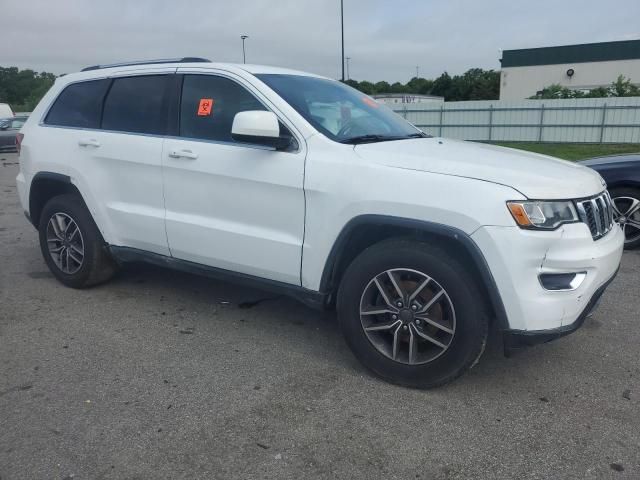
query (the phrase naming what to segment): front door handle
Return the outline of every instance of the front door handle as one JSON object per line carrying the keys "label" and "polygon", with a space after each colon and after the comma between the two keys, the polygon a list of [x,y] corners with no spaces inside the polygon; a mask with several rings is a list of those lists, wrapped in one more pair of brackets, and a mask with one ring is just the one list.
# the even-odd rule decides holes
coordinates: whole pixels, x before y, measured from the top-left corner
{"label": "front door handle", "polygon": [[88,146],[95,147],[100,147],[100,142],[99,142],[95,139],[82,139],[78,141],[78,145],[82,147],[90,147]]}
{"label": "front door handle", "polygon": [[194,160],[198,158],[198,154],[193,152],[190,150],[171,150],[168,155],[169,157],[174,158],[184,158]]}

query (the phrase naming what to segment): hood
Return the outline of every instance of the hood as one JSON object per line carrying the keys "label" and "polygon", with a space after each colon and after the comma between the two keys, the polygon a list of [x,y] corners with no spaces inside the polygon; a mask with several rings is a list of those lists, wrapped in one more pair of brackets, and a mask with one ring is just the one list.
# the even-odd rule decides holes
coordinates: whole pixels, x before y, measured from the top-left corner
{"label": "hood", "polygon": [[604,183],[598,173],[589,168],[556,158],[524,151],[484,144],[439,138],[423,138],[356,145],[355,152],[365,160],[389,167],[451,175],[481,180],[511,187],[531,199],[574,199],[588,197],[601,192],[604,188]]}

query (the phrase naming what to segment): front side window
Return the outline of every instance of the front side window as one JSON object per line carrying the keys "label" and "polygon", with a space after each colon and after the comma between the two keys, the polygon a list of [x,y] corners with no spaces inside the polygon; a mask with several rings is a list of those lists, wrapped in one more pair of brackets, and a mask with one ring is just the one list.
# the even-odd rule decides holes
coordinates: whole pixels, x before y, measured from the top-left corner
{"label": "front side window", "polygon": [[82,82],[68,85],[57,98],[47,115],[44,123],[48,125],[73,127],[82,128],[99,128],[102,103],[109,83],[107,79]]}
{"label": "front side window", "polygon": [[309,76],[274,74],[260,74],[256,76],[272,89],[318,130],[332,140],[344,143],[358,143],[421,137],[427,136],[402,118],[370,97],[348,86],[336,81]]}
{"label": "front side window", "polygon": [[147,75],[118,78],[114,79],[113,83],[105,100],[102,122],[102,128],[108,130],[137,133],[165,135],[166,131],[166,108],[165,95],[168,79],[167,75]]}
{"label": "front side window", "polygon": [[227,78],[210,75],[185,75],[183,81],[180,114],[180,122],[179,133],[181,137],[228,142],[235,142],[231,136],[231,129],[235,115],[240,111],[267,110],[255,97],[239,84]]}

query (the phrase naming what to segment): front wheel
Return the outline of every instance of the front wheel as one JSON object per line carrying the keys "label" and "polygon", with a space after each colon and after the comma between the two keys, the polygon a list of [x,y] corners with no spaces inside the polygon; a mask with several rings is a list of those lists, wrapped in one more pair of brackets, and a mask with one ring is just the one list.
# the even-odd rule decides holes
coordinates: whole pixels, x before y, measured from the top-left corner
{"label": "front wheel", "polygon": [[473,278],[463,266],[446,251],[423,243],[404,240],[383,241],[367,249],[355,259],[344,274],[338,294],[338,314],[341,328],[348,344],[358,359],[375,374],[390,382],[418,388],[431,388],[450,382],[462,374],[477,362],[484,349],[488,334],[488,322],[484,303]]}

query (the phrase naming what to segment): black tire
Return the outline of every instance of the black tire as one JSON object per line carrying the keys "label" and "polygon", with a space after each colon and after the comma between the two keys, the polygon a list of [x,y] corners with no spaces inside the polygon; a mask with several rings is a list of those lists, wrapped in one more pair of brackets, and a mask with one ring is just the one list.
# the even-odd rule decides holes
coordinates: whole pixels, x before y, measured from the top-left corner
{"label": "black tire", "polygon": [[[472,274],[445,250],[420,242],[408,240],[388,240],[374,245],[361,253],[348,267],[341,281],[337,301],[338,316],[341,329],[350,348],[362,364],[378,376],[392,383],[415,388],[432,388],[451,382],[473,366],[479,359],[484,350],[488,335],[488,318],[485,305]],[[437,282],[446,292],[455,312],[455,331],[446,350],[432,360],[419,364],[401,363],[382,353],[367,337],[360,316],[360,303],[366,288],[371,285],[372,279],[384,272],[393,269],[412,269],[423,273]]]}
{"label": "black tire", "polygon": [[[630,202],[617,200],[621,198],[630,198],[640,201],[640,189],[624,187],[620,188],[615,188],[610,190],[610,195],[615,204],[626,206]],[[632,249],[640,247],[640,229],[636,228],[629,224],[626,225],[625,232],[625,242],[624,249]],[[640,222],[640,210],[630,217],[636,222]]]}
{"label": "black tire", "polygon": [[[107,251],[105,243],[90,213],[79,195],[66,194],[52,198],[47,202],[42,211],[39,224],[39,235],[41,251],[47,265],[54,276],[64,285],[74,288],[86,288],[106,281],[112,277],[117,270],[117,266]],[[65,272],[57,263],[49,249],[49,243],[47,239],[47,228],[52,217],[57,214],[61,214],[73,220],[77,226],[82,239],[84,256],[80,265],[74,264],[77,270],[70,273]]]}

